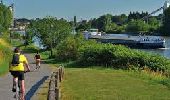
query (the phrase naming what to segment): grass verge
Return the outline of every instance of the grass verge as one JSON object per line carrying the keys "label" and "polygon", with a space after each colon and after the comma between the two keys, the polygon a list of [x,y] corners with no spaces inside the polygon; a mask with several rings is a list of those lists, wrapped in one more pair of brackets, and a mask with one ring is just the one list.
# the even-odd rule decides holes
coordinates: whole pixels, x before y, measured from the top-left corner
{"label": "grass verge", "polygon": [[9,60],[11,57],[10,58],[11,54],[11,49],[10,44],[3,39],[0,38],[0,75],[2,75],[8,72],[9,70],[9,66],[8,63],[9,65]]}
{"label": "grass verge", "polygon": [[0,75],[2,75],[8,72],[9,71],[8,62],[10,61],[3,61],[0,65]]}

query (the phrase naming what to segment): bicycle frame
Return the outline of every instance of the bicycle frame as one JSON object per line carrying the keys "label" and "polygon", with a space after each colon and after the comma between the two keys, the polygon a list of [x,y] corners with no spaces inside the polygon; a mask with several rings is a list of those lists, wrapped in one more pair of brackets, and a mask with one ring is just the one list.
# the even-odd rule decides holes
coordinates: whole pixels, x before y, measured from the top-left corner
{"label": "bicycle frame", "polygon": [[[14,95],[15,100],[22,100],[21,97],[23,95],[25,95],[20,92],[21,86],[21,81],[20,83],[17,76],[17,78],[15,82],[16,87],[16,91]],[[31,72],[35,72],[33,71],[25,71],[25,73]]]}

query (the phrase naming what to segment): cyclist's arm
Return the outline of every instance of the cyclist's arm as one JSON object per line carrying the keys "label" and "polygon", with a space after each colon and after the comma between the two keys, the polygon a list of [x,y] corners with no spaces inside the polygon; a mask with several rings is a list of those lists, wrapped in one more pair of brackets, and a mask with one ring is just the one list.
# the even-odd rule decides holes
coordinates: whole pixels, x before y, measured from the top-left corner
{"label": "cyclist's arm", "polygon": [[30,71],[30,67],[27,62],[24,62],[25,65],[28,71]]}
{"label": "cyclist's arm", "polygon": [[30,67],[27,60],[25,56],[24,57],[24,61],[23,62],[28,71],[30,71]]}

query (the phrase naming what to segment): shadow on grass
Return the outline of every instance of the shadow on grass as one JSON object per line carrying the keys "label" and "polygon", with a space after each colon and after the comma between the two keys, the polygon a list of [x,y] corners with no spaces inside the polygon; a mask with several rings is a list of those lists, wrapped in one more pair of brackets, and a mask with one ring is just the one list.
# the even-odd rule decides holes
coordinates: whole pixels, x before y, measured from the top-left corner
{"label": "shadow on grass", "polygon": [[27,92],[26,97],[25,95],[26,100],[31,100],[31,99],[40,86],[44,83],[45,79],[46,81],[49,76],[44,76],[43,78],[34,85],[33,85],[29,91]]}
{"label": "shadow on grass", "polygon": [[45,59],[41,61],[43,62],[41,63],[48,64],[55,64],[59,66],[62,65],[67,68],[87,68],[92,66],[84,66],[78,63],[76,62],[78,61],[60,61],[53,59]]}
{"label": "shadow on grass", "polygon": [[169,91],[170,89],[170,79],[166,79],[166,80],[159,81],[158,83],[162,84],[168,87]]}

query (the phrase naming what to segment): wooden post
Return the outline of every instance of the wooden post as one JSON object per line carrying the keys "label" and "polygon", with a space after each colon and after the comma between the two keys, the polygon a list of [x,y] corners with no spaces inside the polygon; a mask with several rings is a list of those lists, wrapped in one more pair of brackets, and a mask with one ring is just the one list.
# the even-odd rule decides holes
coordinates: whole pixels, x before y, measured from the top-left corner
{"label": "wooden post", "polygon": [[49,89],[48,96],[47,100],[59,100],[60,96],[59,84],[62,80],[62,79],[64,76],[64,67],[59,67],[56,72],[54,72],[52,73],[49,85]]}
{"label": "wooden post", "polygon": [[56,94],[56,98],[54,99],[59,100],[60,95],[59,97],[60,93],[59,92],[59,87],[56,87],[55,90]]}
{"label": "wooden post", "polygon": [[56,87],[59,87],[59,80],[58,82],[59,78],[59,72],[56,72],[55,77],[56,83],[55,81]]}
{"label": "wooden post", "polygon": [[62,78],[61,80],[61,66],[59,69],[59,80],[61,83]]}
{"label": "wooden post", "polygon": [[56,96],[55,89],[56,85],[55,87],[55,77],[54,72],[51,77],[50,84],[49,82],[49,87],[48,100],[56,100]]}

